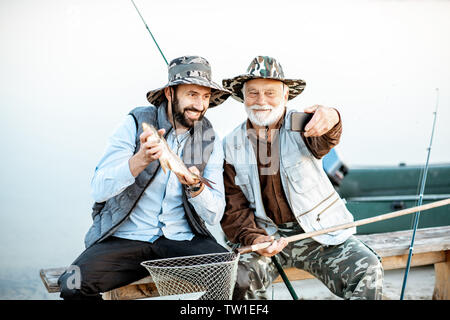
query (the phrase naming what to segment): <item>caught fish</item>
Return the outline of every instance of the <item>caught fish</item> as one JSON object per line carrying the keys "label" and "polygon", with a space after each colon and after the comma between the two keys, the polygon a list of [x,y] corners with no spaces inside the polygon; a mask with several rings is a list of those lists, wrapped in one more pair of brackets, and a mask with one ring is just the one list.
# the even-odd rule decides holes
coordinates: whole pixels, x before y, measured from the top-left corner
{"label": "caught fish", "polygon": [[165,174],[169,169],[173,172],[178,176],[189,177],[198,183],[200,181],[210,188],[215,189],[210,185],[215,183],[207,179],[196,174],[191,172],[177,154],[174,153],[169,147],[164,137],[158,133],[157,129],[153,126],[143,122],[142,125],[144,131],[150,131],[154,133],[146,139],[147,141],[161,143],[163,149],[162,154],[159,159],[162,168]]}

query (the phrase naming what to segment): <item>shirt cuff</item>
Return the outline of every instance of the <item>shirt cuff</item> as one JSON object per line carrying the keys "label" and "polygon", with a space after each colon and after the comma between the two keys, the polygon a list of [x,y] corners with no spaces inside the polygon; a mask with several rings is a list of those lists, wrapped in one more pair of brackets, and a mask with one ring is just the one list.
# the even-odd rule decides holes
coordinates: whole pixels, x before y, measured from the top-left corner
{"label": "shirt cuff", "polygon": [[337,109],[333,107],[333,109],[337,112],[338,116],[338,122],[334,125],[332,129],[330,129],[330,132],[337,131],[337,129],[341,124],[341,117],[340,113]]}
{"label": "shirt cuff", "polygon": [[206,186],[204,186],[202,191],[196,195],[197,196],[192,197],[189,191],[186,191],[188,200],[194,207],[195,208],[199,208],[206,203],[210,203],[212,200],[211,193],[207,190]]}
{"label": "shirt cuff", "polygon": [[203,220],[210,225],[215,225],[219,223],[223,215],[224,204],[222,205],[218,202],[221,200],[214,196],[211,190],[210,190],[205,186],[201,192],[194,197],[190,197],[188,194],[188,200],[193,207]]}

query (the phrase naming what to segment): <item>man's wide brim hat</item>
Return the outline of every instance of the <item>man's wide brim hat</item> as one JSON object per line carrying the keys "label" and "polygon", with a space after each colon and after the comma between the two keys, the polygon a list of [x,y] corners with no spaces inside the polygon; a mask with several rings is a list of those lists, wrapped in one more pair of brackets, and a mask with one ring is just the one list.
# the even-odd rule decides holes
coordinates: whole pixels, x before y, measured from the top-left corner
{"label": "man's wide brim hat", "polygon": [[198,56],[185,56],[174,59],[168,64],[168,82],[165,86],[148,92],[147,95],[147,100],[152,104],[157,106],[167,99],[164,94],[164,88],[171,86],[175,86],[181,84],[193,84],[211,88],[211,94],[209,107],[211,108],[219,105],[225,101],[231,94],[231,92],[211,80],[211,68],[207,60]]}
{"label": "man's wide brim hat", "polygon": [[235,77],[230,79],[224,79],[222,83],[224,87],[232,92],[232,97],[240,102],[244,102],[242,89],[245,82],[254,79],[271,79],[280,81],[287,85],[289,89],[289,95],[288,100],[293,99],[303,91],[306,85],[306,82],[300,79],[288,79],[284,77],[284,73],[282,67],[274,58],[266,56],[257,56],[252,61],[247,69],[247,73]]}

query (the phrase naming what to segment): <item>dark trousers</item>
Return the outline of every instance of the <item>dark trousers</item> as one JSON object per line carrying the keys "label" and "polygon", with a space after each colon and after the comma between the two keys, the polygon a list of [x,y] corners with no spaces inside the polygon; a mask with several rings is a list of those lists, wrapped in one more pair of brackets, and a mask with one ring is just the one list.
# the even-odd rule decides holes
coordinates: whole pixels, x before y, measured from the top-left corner
{"label": "dark trousers", "polygon": [[[102,242],[95,244],[84,251],[73,263],[69,271],[62,274],[58,281],[61,291],[60,297],[64,299],[101,299],[101,293],[126,285],[149,275],[148,271],[139,263],[149,260],[213,253],[219,253],[228,251],[211,238],[196,236],[191,241],[180,241],[170,240],[164,237],[160,237],[154,243],[110,237]],[[78,285],[74,285],[76,276],[73,272],[80,272]]]}

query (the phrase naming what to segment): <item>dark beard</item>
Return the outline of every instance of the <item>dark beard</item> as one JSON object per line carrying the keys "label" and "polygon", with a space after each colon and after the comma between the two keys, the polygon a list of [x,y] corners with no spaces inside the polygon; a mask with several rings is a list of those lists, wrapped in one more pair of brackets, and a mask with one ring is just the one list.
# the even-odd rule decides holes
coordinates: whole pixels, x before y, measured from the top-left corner
{"label": "dark beard", "polygon": [[198,119],[194,121],[190,120],[185,114],[185,112],[190,110],[197,111],[197,110],[188,107],[183,110],[182,111],[180,107],[175,93],[175,97],[173,97],[172,111],[175,121],[184,127],[190,129],[194,127],[194,122],[196,121],[200,121],[203,119],[204,113],[201,113]]}

